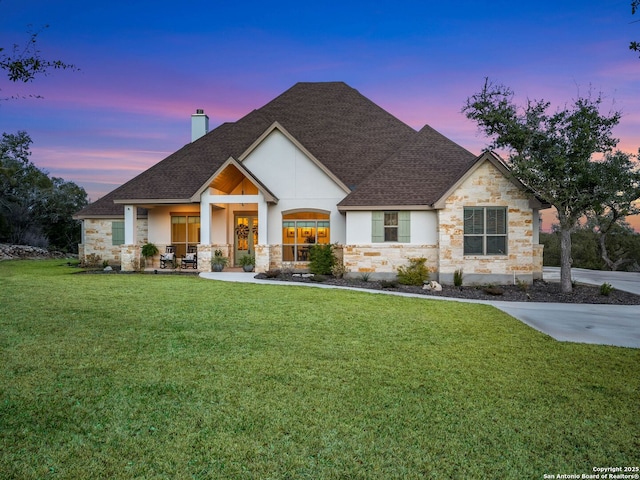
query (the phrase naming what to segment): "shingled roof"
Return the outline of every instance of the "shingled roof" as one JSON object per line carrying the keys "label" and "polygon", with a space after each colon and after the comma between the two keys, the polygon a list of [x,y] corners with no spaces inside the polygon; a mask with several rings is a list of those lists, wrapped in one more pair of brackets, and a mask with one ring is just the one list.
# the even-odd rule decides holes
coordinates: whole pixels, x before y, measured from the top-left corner
{"label": "shingled roof", "polygon": [[429,126],[425,126],[410,142],[394,154],[372,173],[351,193],[337,205],[344,211],[353,207],[416,206],[431,206],[476,162],[476,156],[442,135]]}
{"label": "shingled roof", "polygon": [[187,203],[229,157],[238,158],[275,122],[279,123],[319,161],[353,192],[340,203],[341,207],[385,205],[418,205],[431,204],[439,192],[445,191],[473,161],[473,155],[428,127],[417,132],[343,82],[298,83],[267,104],[233,123],[224,123],[199,139],[185,146],[77,214],[78,218],[109,215],[123,215],[122,201],[133,200],[137,203]]}

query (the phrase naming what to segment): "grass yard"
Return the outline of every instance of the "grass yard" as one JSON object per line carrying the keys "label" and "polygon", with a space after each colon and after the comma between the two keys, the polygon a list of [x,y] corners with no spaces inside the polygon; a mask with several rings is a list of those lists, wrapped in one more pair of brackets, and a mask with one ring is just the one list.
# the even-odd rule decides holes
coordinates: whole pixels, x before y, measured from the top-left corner
{"label": "grass yard", "polygon": [[640,350],[601,346],[558,343],[489,306],[300,287],[220,283],[195,277],[160,275],[81,275],[61,261],[0,261],[0,477],[20,479],[73,478],[297,479],[542,478],[544,474],[588,474],[595,467],[640,465]]}

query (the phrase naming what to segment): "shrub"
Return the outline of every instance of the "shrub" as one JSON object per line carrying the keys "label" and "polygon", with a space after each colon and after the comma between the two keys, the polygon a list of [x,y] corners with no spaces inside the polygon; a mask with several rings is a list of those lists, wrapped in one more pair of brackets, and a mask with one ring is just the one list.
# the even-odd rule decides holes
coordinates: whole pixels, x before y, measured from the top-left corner
{"label": "shrub", "polygon": [[426,258],[414,258],[409,260],[409,266],[401,266],[397,268],[398,282],[405,285],[423,285],[429,278],[429,273],[426,264]]}
{"label": "shrub", "polygon": [[309,257],[310,261],[309,268],[310,272],[319,275],[331,275],[332,269],[336,262],[336,260],[333,254],[333,246],[329,244],[315,244],[309,248]]}
{"label": "shrub", "polygon": [[341,278],[345,275],[344,274],[349,272],[349,270],[344,264],[340,263],[335,263],[331,269],[331,272],[333,276],[337,278]]}
{"label": "shrub", "polygon": [[368,282],[370,278],[371,274],[368,272],[362,272],[358,277],[359,280],[363,282]]}
{"label": "shrub", "polygon": [[454,286],[459,287],[461,287],[463,283],[463,270],[461,269],[457,269],[454,271],[453,278]]}
{"label": "shrub", "polygon": [[248,255],[246,254],[239,258],[238,264],[243,267],[246,266],[250,266],[248,265],[254,266],[255,264],[255,256],[253,255]]}
{"label": "shrub", "polygon": [[99,268],[102,263],[102,257],[94,253],[90,254],[86,255],[84,261],[81,265],[82,267],[89,268]]}
{"label": "shrub", "polygon": [[604,282],[600,287],[600,294],[604,296],[609,296],[609,295],[612,291],[614,288],[611,284]]}
{"label": "shrub", "polygon": [[141,255],[146,258],[151,257],[152,257],[160,252],[159,251],[155,244],[151,243],[147,243],[142,246],[141,251]]}
{"label": "shrub", "polygon": [[529,287],[529,284],[525,281],[521,280],[520,278],[516,278],[516,284],[517,286],[521,291],[526,293]]}

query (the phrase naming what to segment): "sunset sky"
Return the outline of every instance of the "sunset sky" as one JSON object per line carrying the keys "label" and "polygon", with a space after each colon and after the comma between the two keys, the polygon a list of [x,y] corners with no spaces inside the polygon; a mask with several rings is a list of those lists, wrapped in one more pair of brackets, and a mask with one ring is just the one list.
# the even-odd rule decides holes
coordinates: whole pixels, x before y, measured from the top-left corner
{"label": "sunset sky", "polygon": [[[0,97],[39,95],[45,97],[0,101],[0,132],[28,131],[33,140],[31,161],[51,174],[82,185],[94,201],[190,141],[190,115],[201,107],[210,116],[210,129],[226,121],[234,121],[263,105],[299,81],[344,81],[416,130],[426,123],[476,154],[488,143],[460,112],[466,98],[481,89],[485,77],[513,88],[518,103],[544,98],[559,109],[579,96],[602,93],[606,97],[605,108],[624,112],[615,133],[621,150],[636,154],[640,145],[640,58],[628,49],[630,40],[640,40],[640,15],[631,16],[630,0],[602,0],[517,2],[509,1],[351,1],[297,2],[139,1],[82,2],[78,1],[0,0],[0,47],[10,50],[13,44],[25,45],[30,33],[48,25],[37,37],[42,56],[75,64],[79,71],[56,71],[29,84],[14,84],[0,78]],[[634,226],[640,230],[640,219],[633,219]]]}

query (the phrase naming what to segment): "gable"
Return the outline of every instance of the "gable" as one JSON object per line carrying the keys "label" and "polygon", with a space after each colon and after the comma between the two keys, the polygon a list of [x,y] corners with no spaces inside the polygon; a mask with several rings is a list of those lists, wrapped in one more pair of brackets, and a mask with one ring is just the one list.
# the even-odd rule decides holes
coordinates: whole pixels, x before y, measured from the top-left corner
{"label": "gable", "polygon": [[507,191],[511,194],[520,196],[528,199],[531,207],[537,209],[548,208],[548,205],[539,200],[534,193],[514,177],[506,165],[494,154],[490,152],[483,152],[455,183],[448,188],[434,204],[434,208],[444,208],[451,195],[461,196],[463,197],[472,194],[483,195],[488,198],[494,195],[494,199],[500,197],[495,193],[499,190]]}
{"label": "gable", "polygon": [[282,128],[275,127],[268,130],[265,135],[242,156],[242,166],[248,170],[274,193],[279,199],[308,198],[341,198],[346,195],[347,189],[338,179],[319,162]]}

